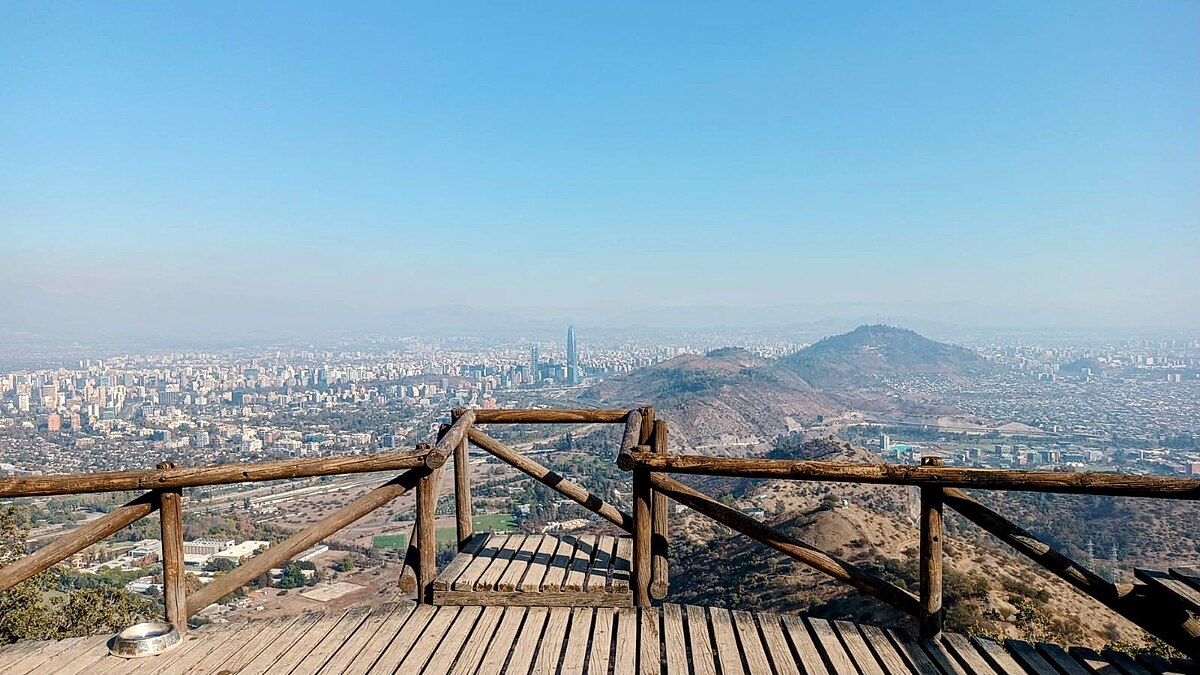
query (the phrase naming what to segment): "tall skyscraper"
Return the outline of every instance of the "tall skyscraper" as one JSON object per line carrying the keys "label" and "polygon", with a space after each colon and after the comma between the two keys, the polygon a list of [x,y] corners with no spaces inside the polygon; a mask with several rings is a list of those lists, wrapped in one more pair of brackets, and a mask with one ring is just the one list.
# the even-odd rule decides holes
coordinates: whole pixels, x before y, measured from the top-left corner
{"label": "tall skyscraper", "polygon": [[572,385],[580,384],[581,378],[578,363],[574,326],[570,325],[567,330],[567,373],[568,383]]}
{"label": "tall skyscraper", "polygon": [[530,382],[536,382],[540,380],[539,373],[539,352],[538,347],[535,346],[531,348],[530,357]]}

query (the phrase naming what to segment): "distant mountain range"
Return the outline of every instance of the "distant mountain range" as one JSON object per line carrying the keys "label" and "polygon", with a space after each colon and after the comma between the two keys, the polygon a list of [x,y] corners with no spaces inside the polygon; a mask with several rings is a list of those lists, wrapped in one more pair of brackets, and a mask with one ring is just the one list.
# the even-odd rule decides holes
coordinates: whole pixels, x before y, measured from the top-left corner
{"label": "distant mountain range", "polygon": [[56,291],[17,281],[0,293],[0,346],[25,342],[40,344],[122,345],[128,348],[275,345],[292,341],[299,343],[370,335],[417,335],[438,337],[551,338],[560,335],[568,323],[575,324],[585,344],[588,336],[598,340],[652,339],[679,341],[694,333],[768,333],[799,341],[813,340],[871,323],[903,324],[940,337],[969,342],[1032,335],[1051,340],[1140,335],[1163,330],[1174,336],[1179,329],[1196,329],[1195,313],[1181,312],[1166,318],[1126,316],[1107,320],[1081,307],[996,307],[967,302],[917,303],[846,302],[781,304],[753,307],[724,305],[646,306],[637,308],[539,307],[481,308],[465,304],[439,303],[436,297],[381,293],[371,288],[347,295],[292,294],[276,297],[264,290],[171,292],[152,284],[115,288],[99,284],[86,290]]}

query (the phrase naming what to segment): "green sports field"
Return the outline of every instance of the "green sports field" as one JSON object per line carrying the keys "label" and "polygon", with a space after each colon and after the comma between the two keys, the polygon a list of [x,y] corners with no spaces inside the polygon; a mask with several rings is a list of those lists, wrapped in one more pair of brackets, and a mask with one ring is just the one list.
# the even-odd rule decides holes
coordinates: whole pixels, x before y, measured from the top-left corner
{"label": "green sports field", "polygon": [[[503,514],[475,516],[472,522],[476,532],[501,531],[512,530],[514,526],[514,520],[511,515]],[[383,549],[405,549],[408,544],[408,534],[403,534],[375,535],[372,540],[372,548]],[[436,535],[436,540],[439,545],[452,544],[456,542],[457,534],[456,528],[452,527],[437,528]]]}
{"label": "green sports field", "polygon": [[406,549],[408,537],[406,534],[394,534],[392,535],[382,535],[374,536],[372,542],[372,547],[379,549]]}

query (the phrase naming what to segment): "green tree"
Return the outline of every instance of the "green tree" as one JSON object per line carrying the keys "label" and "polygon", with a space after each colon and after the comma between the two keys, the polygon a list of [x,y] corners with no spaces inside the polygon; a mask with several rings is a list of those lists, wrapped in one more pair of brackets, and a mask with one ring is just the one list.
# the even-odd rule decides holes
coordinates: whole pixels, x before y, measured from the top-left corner
{"label": "green tree", "polygon": [[282,573],[280,578],[276,583],[277,587],[286,589],[304,587],[306,580],[302,568],[294,562],[288,562],[282,569]]}
{"label": "green tree", "polygon": [[220,559],[214,559],[205,565],[205,569],[212,572],[227,572],[236,568],[237,564],[226,558],[222,558]]}
{"label": "green tree", "polygon": [[[48,570],[0,594],[0,642],[71,637],[115,631],[144,620],[155,614],[153,603],[125,591],[119,586],[98,585],[87,588],[75,589],[70,580],[73,576],[56,570]],[[0,511],[0,568],[12,563],[28,553],[27,536],[30,525],[29,510],[19,507],[8,507]],[[51,590],[63,593],[47,599]]]}

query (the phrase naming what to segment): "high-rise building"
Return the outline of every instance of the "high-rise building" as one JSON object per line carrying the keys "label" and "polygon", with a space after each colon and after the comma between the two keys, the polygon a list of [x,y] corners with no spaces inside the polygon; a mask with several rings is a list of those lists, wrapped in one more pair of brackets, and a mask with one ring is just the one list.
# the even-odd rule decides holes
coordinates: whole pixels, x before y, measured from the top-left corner
{"label": "high-rise building", "polygon": [[581,380],[578,363],[575,333],[573,325],[569,325],[567,331],[567,379],[569,384],[574,385],[579,384]]}
{"label": "high-rise building", "polygon": [[530,357],[530,382],[536,382],[540,380],[539,373],[539,352],[538,347],[535,346],[531,348]]}

